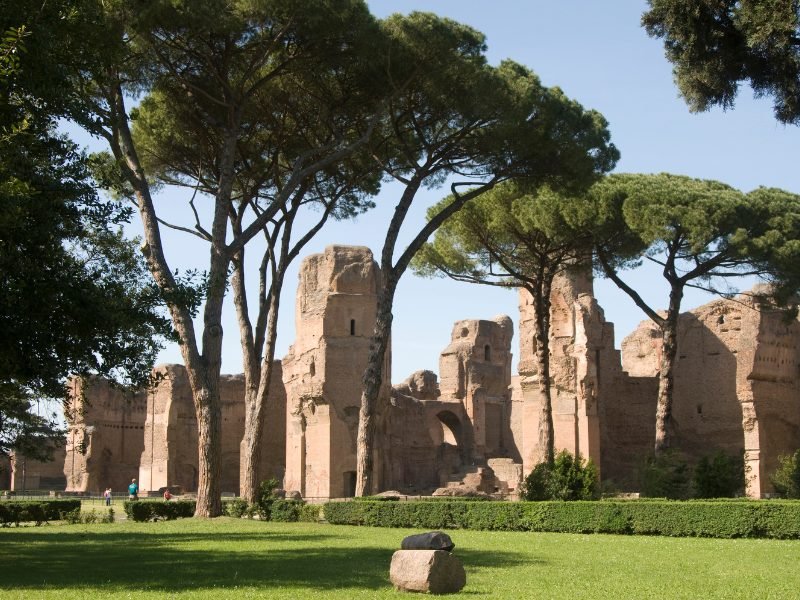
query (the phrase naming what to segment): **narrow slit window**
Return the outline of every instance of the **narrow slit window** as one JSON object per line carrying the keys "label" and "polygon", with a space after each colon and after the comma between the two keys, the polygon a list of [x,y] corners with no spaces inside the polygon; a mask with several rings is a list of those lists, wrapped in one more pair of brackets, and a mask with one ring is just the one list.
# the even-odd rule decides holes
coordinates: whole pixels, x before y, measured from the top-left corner
{"label": "narrow slit window", "polygon": [[355,335],[355,321],[356,320],[352,319],[350,321],[350,335],[353,336]]}
{"label": "narrow slit window", "polygon": [[491,349],[489,345],[485,345],[484,350],[484,357],[485,361],[490,361],[491,359]]}

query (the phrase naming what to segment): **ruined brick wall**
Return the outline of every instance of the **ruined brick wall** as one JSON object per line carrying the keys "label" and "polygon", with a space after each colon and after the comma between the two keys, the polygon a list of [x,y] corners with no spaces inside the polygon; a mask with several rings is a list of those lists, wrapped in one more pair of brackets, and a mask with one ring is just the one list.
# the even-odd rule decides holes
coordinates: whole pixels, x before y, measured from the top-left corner
{"label": "ruined brick wall", "polygon": [[[680,315],[673,415],[676,445],[691,462],[720,450],[732,456],[745,451],[749,495],[757,497],[772,491],[768,476],[777,466],[778,456],[800,448],[800,381],[798,348],[800,325],[796,320],[788,321],[783,313],[765,308],[746,294],[734,300],[720,299]],[[622,343],[625,370],[644,375],[657,373],[661,349],[660,333],[651,321],[646,321]],[[654,399],[647,414],[631,415],[614,438],[621,439],[628,430],[654,432],[655,404]],[[614,453],[630,449],[630,442],[626,448],[615,448]]]}
{"label": "ruined brick wall", "polygon": [[66,491],[81,493],[99,493],[107,487],[115,491],[123,491],[134,477],[138,477],[140,459],[144,444],[144,428],[147,400],[143,392],[127,392],[113,386],[108,381],[98,378],[72,380],[69,401],[65,409],[67,428],[65,454],[62,466],[66,482]]}
{"label": "ruined brick wall", "polygon": [[[183,365],[160,365],[153,371],[158,384],[147,392],[147,412],[144,433],[144,447],[141,453],[139,476],[140,489],[143,493],[155,492],[164,487],[178,487],[187,492],[197,491],[198,481],[198,437],[196,416],[187,373]],[[222,419],[220,484],[222,492],[239,493],[239,455],[244,426],[244,381],[242,375],[220,375],[220,392]],[[267,431],[265,440],[274,439]]]}
{"label": "ruined brick wall", "polygon": [[[600,465],[600,437],[598,416],[599,378],[598,361],[601,355],[613,349],[613,328],[608,329],[601,310],[592,296],[591,274],[582,272],[568,272],[557,277],[552,286],[549,345],[550,357],[551,398],[556,451],[563,449],[591,458]],[[536,316],[532,296],[522,288],[519,293],[520,317],[520,334],[519,393],[523,399],[520,430],[516,437],[521,441],[524,473],[528,473],[544,458],[544,450],[538,443],[539,416],[542,403],[539,381],[534,330]]]}
{"label": "ruined brick wall", "polygon": [[16,491],[37,490],[61,491],[65,489],[66,482],[63,467],[66,454],[64,446],[60,445],[53,451],[53,461],[39,461],[14,453],[10,457],[10,468],[8,488],[2,488]]}
{"label": "ruined brick wall", "polygon": [[509,437],[511,367],[512,355],[510,348],[513,331],[513,323],[509,317],[501,315],[492,320],[462,320],[455,323],[452,331],[450,344],[440,354],[441,401],[457,401],[462,404],[469,422],[469,434],[465,438],[466,460],[483,461],[488,457],[505,456],[518,453],[515,440]]}
{"label": "ruined brick wall", "polygon": [[[296,306],[296,340],[283,362],[283,379],[287,393],[286,470],[284,485],[286,489],[299,491],[306,497],[341,497],[352,495],[355,487],[356,441],[361,392],[361,379],[366,367],[370,340],[375,324],[380,271],[368,247],[330,246],[322,253],[306,257],[301,264]],[[378,408],[379,420],[389,395],[391,353],[387,352],[384,368],[384,386]],[[378,434],[375,465],[382,465],[381,453],[384,447]],[[376,485],[381,486],[382,469],[378,468]]]}

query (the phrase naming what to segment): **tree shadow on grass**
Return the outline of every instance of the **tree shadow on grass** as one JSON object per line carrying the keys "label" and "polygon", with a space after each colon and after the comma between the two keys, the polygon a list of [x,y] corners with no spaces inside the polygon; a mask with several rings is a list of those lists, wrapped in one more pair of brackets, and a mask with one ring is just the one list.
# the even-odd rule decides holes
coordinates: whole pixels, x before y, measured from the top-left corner
{"label": "tree shadow on grass", "polygon": [[[91,587],[106,591],[143,589],[170,592],[241,586],[263,588],[279,586],[298,587],[316,591],[348,588],[383,589],[389,585],[388,574],[393,549],[360,545],[341,546],[347,536],[319,534],[261,532],[220,534],[168,532],[154,534],[73,531],[38,537],[14,532],[3,533],[0,554],[3,570],[0,589],[25,589]],[[526,556],[511,552],[464,550],[456,553],[468,569],[506,567],[531,562]]]}

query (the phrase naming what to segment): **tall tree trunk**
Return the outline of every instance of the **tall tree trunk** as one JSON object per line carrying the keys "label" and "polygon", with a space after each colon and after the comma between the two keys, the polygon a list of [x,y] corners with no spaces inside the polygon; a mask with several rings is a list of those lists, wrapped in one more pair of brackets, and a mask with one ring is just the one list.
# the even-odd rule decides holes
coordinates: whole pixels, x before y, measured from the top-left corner
{"label": "tall tree trunk", "polygon": [[259,381],[255,394],[246,398],[246,406],[245,425],[241,455],[242,467],[242,480],[240,484],[240,495],[250,503],[255,502],[260,482],[258,475],[260,468],[261,448],[264,426],[264,413],[269,397],[269,392],[274,369],[275,344],[277,336],[277,324],[280,299],[284,273],[279,273],[270,290],[268,323],[264,349],[264,356],[258,377]]}
{"label": "tall tree trunk", "polygon": [[656,428],[654,450],[655,456],[660,456],[671,447],[673,434],[672,409],[674,390],[674,369],[678,346],[678,320],[683,293],[683,286],[673,282],[670,297],[670,301],[667,316],[661,323],[662,339],[662,353],[659,374],[659,382],[656,417]]}
{"label": "tall tree trunk", "polygon": [[363,389],[362,393],[357,442],[357,475],[355,496],[370,496],[374,487],[373,466],[375,419],[375,412],[383,380],[383,367],[390,337],[393,317],[392,309],[396,285],[396,280],[391,270],[383,275],[383,285],[379,294],[375,328],[370,344],[367,366],[362,381]]}
{"label": "tall tree trunk", "polygon": [[[166,297],[173,324],[179,337],[179,345],[192,391],[198,423],[198,498],[196,516],[216,516],[221,514],[218,477],[220,448],[219,371],[219,360],[209,362],[199,351],[192,317],[187,307],[168,299],[179,296],[176,283],[164,256],[159,227],[149,185],[135,148],[128,124],[121,87],[118,85],[110,90],[109,103],[112,108],[112,134],[106,137],[116,158],[122,162],[124,174],[134,190],[142,223],[145,241],[142,250],[153,277]],[[217,326],[209,340],[217,338],[216,344],[221,348],[221,326]],[[227,270],[227,264],[218,259],[215,271],[217,275],[221,267]],[[206,306],[206,320],[213,320],[213,310]],[[213,343],[207,343],[204,333],[204,344],[214,355]],[[216,307],[221,311],[221,298]]]}
{"label": "tall tree trunk", "polygon": [[540,274],[541,284],[534,289],[529,289],[533,296],[536,315],[534,333],[536,344],[536,359],[538,371],[538,385],[542,402],[540,408],[538,424],[538,443],[542,456],[543,461],[549,464],[553,464],[555,455],[554,446],[554,427],[552,410],[549,339],[550,327],[550,308],[551,304],[550,295],[552,287],[552,276],[548,274]]}

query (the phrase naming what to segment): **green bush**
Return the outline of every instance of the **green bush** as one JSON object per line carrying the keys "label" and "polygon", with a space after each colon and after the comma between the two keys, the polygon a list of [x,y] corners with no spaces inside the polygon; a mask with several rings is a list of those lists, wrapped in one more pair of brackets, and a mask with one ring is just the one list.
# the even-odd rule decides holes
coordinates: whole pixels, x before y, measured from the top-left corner
{"label": "green bush", "polygon": [[321,517],[322,509],[322,505],[316,504],[303,504],[300,509],[299,521],[304,522],[319,522]]}
{"label": "green bush", "polygon": [[541,463],[526,477],[523,488],[523,497],[527,500],[562,500],[569,501],[598,499],[600,494],[599,477],[596,467],[591,460],[585,461],[579,455],[575,457],[566,450],[562,450],[556,456],[553,464]]}
{"label": "green bush", "polygon": [[770,480],[776,492],[787,498],[795,499],[800,498],[800,449],[793,454],[779,457],[779,468],[770,476]]}
{"label": "green bush", "polygon": [[246,500],[239,498],[234,498],[236,499],[228,500],[223,502],[223,510],[226,515],[231,517],[238,518],[246,516],[251,516],[250,506]]}
{"label": "green bush", "polygon": [[659,456],[646,459],[641,469],[641,495],[645,497],[675,499],[686,499],[692,496],[691,484],[691,470],[686,460],[680,453],[673,451],[666,451]]}
{"label": "green bush", "polygon": [[681,537],[758,538],[800,539],[800,501],[753,501],[744,499],[731,501],[609,500],[564,502],[560,501],[471,503],[454,501],[445,503],[423,502],[329,502],[324,505],[325,517],[330,523],[387,527],[420,528],[456,528],[485,530],[660,535]]}
{"label": "green bush", "polygon": [[196,502],[192,500],[164,501],[155,501],[140,500],[136,501],[125,501],[123,507],[128,518],[134,521],[141,522],[153,520],[173,520],[179,518],[183,518],[192,517],[196,508]]}
{"label": "green bush", "polygon": [[76,499],[64,500],[15,501],[0,500],[0,526],[18,525],[24,522],[34,522],[37,526],[48,521],[61,520],[65,514],[75,510],[80,510],[80,500]]}
{"label": "green bush", "polygon": [[702,457],[695,467],[693,476],[694,486],[694,497],[699,498],[719,498],[734,497],[744,492],[745,476],[743,456],[733,457],[727,455],[720,450],[711,457]]}
{"label": "green bush", "polygon": [[278,522],[296,522],[299,520],[301,509],[304,503],[300,500],[275,499],[271,505],[270,520]]}
{"label": "green bush", "polygon": [[275,489],[279,487],[280,483],[276,478],[271,479],[260,482],[258,493],[253,508],[256,514],[263,520],[270,520],[271,516],[272,505],[278,498],[275,494]]}

